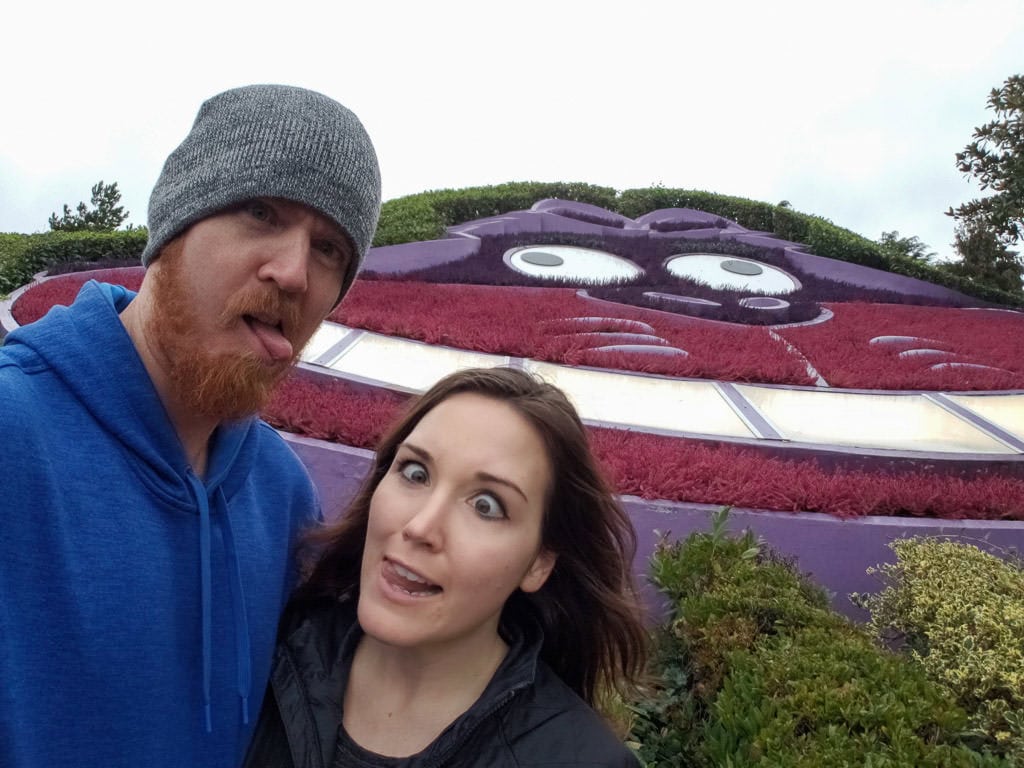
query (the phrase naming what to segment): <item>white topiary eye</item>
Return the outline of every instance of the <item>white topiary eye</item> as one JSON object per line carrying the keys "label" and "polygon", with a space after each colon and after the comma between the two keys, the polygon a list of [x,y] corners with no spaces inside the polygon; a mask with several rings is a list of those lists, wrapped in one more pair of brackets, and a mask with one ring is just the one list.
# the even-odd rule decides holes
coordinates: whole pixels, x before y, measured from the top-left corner
{"label": "white topiary eye", "polygon": [[780,269],[751,259],[727,255],[698,253],[672,256],[665,263],[666,269],[675,276],[698,281],[717,289],[740,290],[768,294],[788,294],[802,287],[798,280]]}
{"label": "white topiary eye", "polygon": [[525,274],[543,279],[571,280],[595,284],[601,284],[639,277],[644,271],[630,260],[604,251],[574,246],[550,245],[537,245],[510,249],[504,255],[504,261],[512,269]]}

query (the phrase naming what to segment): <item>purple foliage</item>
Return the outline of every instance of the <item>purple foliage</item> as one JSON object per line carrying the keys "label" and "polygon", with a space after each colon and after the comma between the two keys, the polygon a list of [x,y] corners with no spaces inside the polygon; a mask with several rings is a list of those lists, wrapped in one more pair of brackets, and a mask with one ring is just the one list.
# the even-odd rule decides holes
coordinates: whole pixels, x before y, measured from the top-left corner
{"label": "purple foliage", "polygon": [[[818,317],[821,303],[857,301],[876,303],[964,306],[957,298],[939,299],[914,296],[890,290],[866,288],[820,277],[805,271],[788,258],[782,246],[772,248],[742,243],[729,239],[693,239],[619,235],[607,232],[588,235],[572,233],[523,233],[481,236],[479,252],[464,259],[402,274],[400,279],[436,283],[537,287],[585,287],[594,298],[712,320],[757,325],[803,322]],[[751,290],[721,289],[671,274],[664,265],[670,257],[688,253],[713,253],[751,259],[780,269],[794,276],[801,284],[800,288],[784,296],[790,307],[780,310],[766,311],[738,305],[739,300],[757,293]],[[644,270],[644,274],[634,279],[596,285],[577,279],[554,280],[538,278],[515,271],[503,262],[503,254],[511,248],[544,245],[569,245],[600,250],[628,259]],[[685,303],[643,296],[651,291],[719,302],[721,307]]]}

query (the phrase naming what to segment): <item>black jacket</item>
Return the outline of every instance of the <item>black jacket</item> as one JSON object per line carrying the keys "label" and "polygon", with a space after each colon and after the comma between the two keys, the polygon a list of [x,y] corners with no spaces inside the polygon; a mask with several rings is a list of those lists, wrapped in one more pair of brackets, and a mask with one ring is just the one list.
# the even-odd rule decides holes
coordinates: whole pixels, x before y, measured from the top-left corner
{"label": "black jacket", "polygon": [[542,640],[539,630],[508,635],[509,652],[478,701],[420,753],[406,758],[387,758],[363,750],[349,738],[341,726],[343,697],[352,658],[362,630],[355,621],[354,604],[335,603],[293,620],[278,645],[266,699],[244,768],[349,768],[449,768],[549,766],[560,768],[635,768],[640,764],[600,718],[539,659]]}

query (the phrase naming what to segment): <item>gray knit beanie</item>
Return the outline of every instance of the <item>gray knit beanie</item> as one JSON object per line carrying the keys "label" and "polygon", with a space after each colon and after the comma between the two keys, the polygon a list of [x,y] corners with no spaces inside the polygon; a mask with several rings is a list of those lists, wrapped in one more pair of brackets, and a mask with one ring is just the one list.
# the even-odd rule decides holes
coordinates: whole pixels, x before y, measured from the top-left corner
{"label": "gray knit beanie", "polygon": [[342,294],[348,289],[371,243],[380,213],[380,175],[375,151],[365,129],[353,112],[327,96],[306,89],[279,85],[251,85],[226,91],[207,100],[201,107],[189,134],[167,159],[150,198],[148,214],[149,239],[141,259],[147,267],[158,256],[164,245],[192,224],[233,204],[260,197],[277,197],[309,205],[335,222],[351,239],[357,256],[343,282]]}

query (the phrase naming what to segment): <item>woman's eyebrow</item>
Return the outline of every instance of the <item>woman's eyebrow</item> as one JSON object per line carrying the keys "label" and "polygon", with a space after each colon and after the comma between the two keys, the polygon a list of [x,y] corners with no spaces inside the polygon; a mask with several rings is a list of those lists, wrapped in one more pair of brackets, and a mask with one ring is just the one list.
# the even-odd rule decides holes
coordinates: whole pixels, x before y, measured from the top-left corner
{"label": "woman's eyebrow", "polygon": [[433,462],[433,457],[427,450],[408,442],[403,442],[397,447],[406,449],[428,462]]}
{"label": "woman's eyebrow", "polygon": [[484,481],[495,483],[505,486],[515,491],[519,495],[528,503],[529,501],[525,493],[514,482],[485,472],[476,472],[476,477]]}

